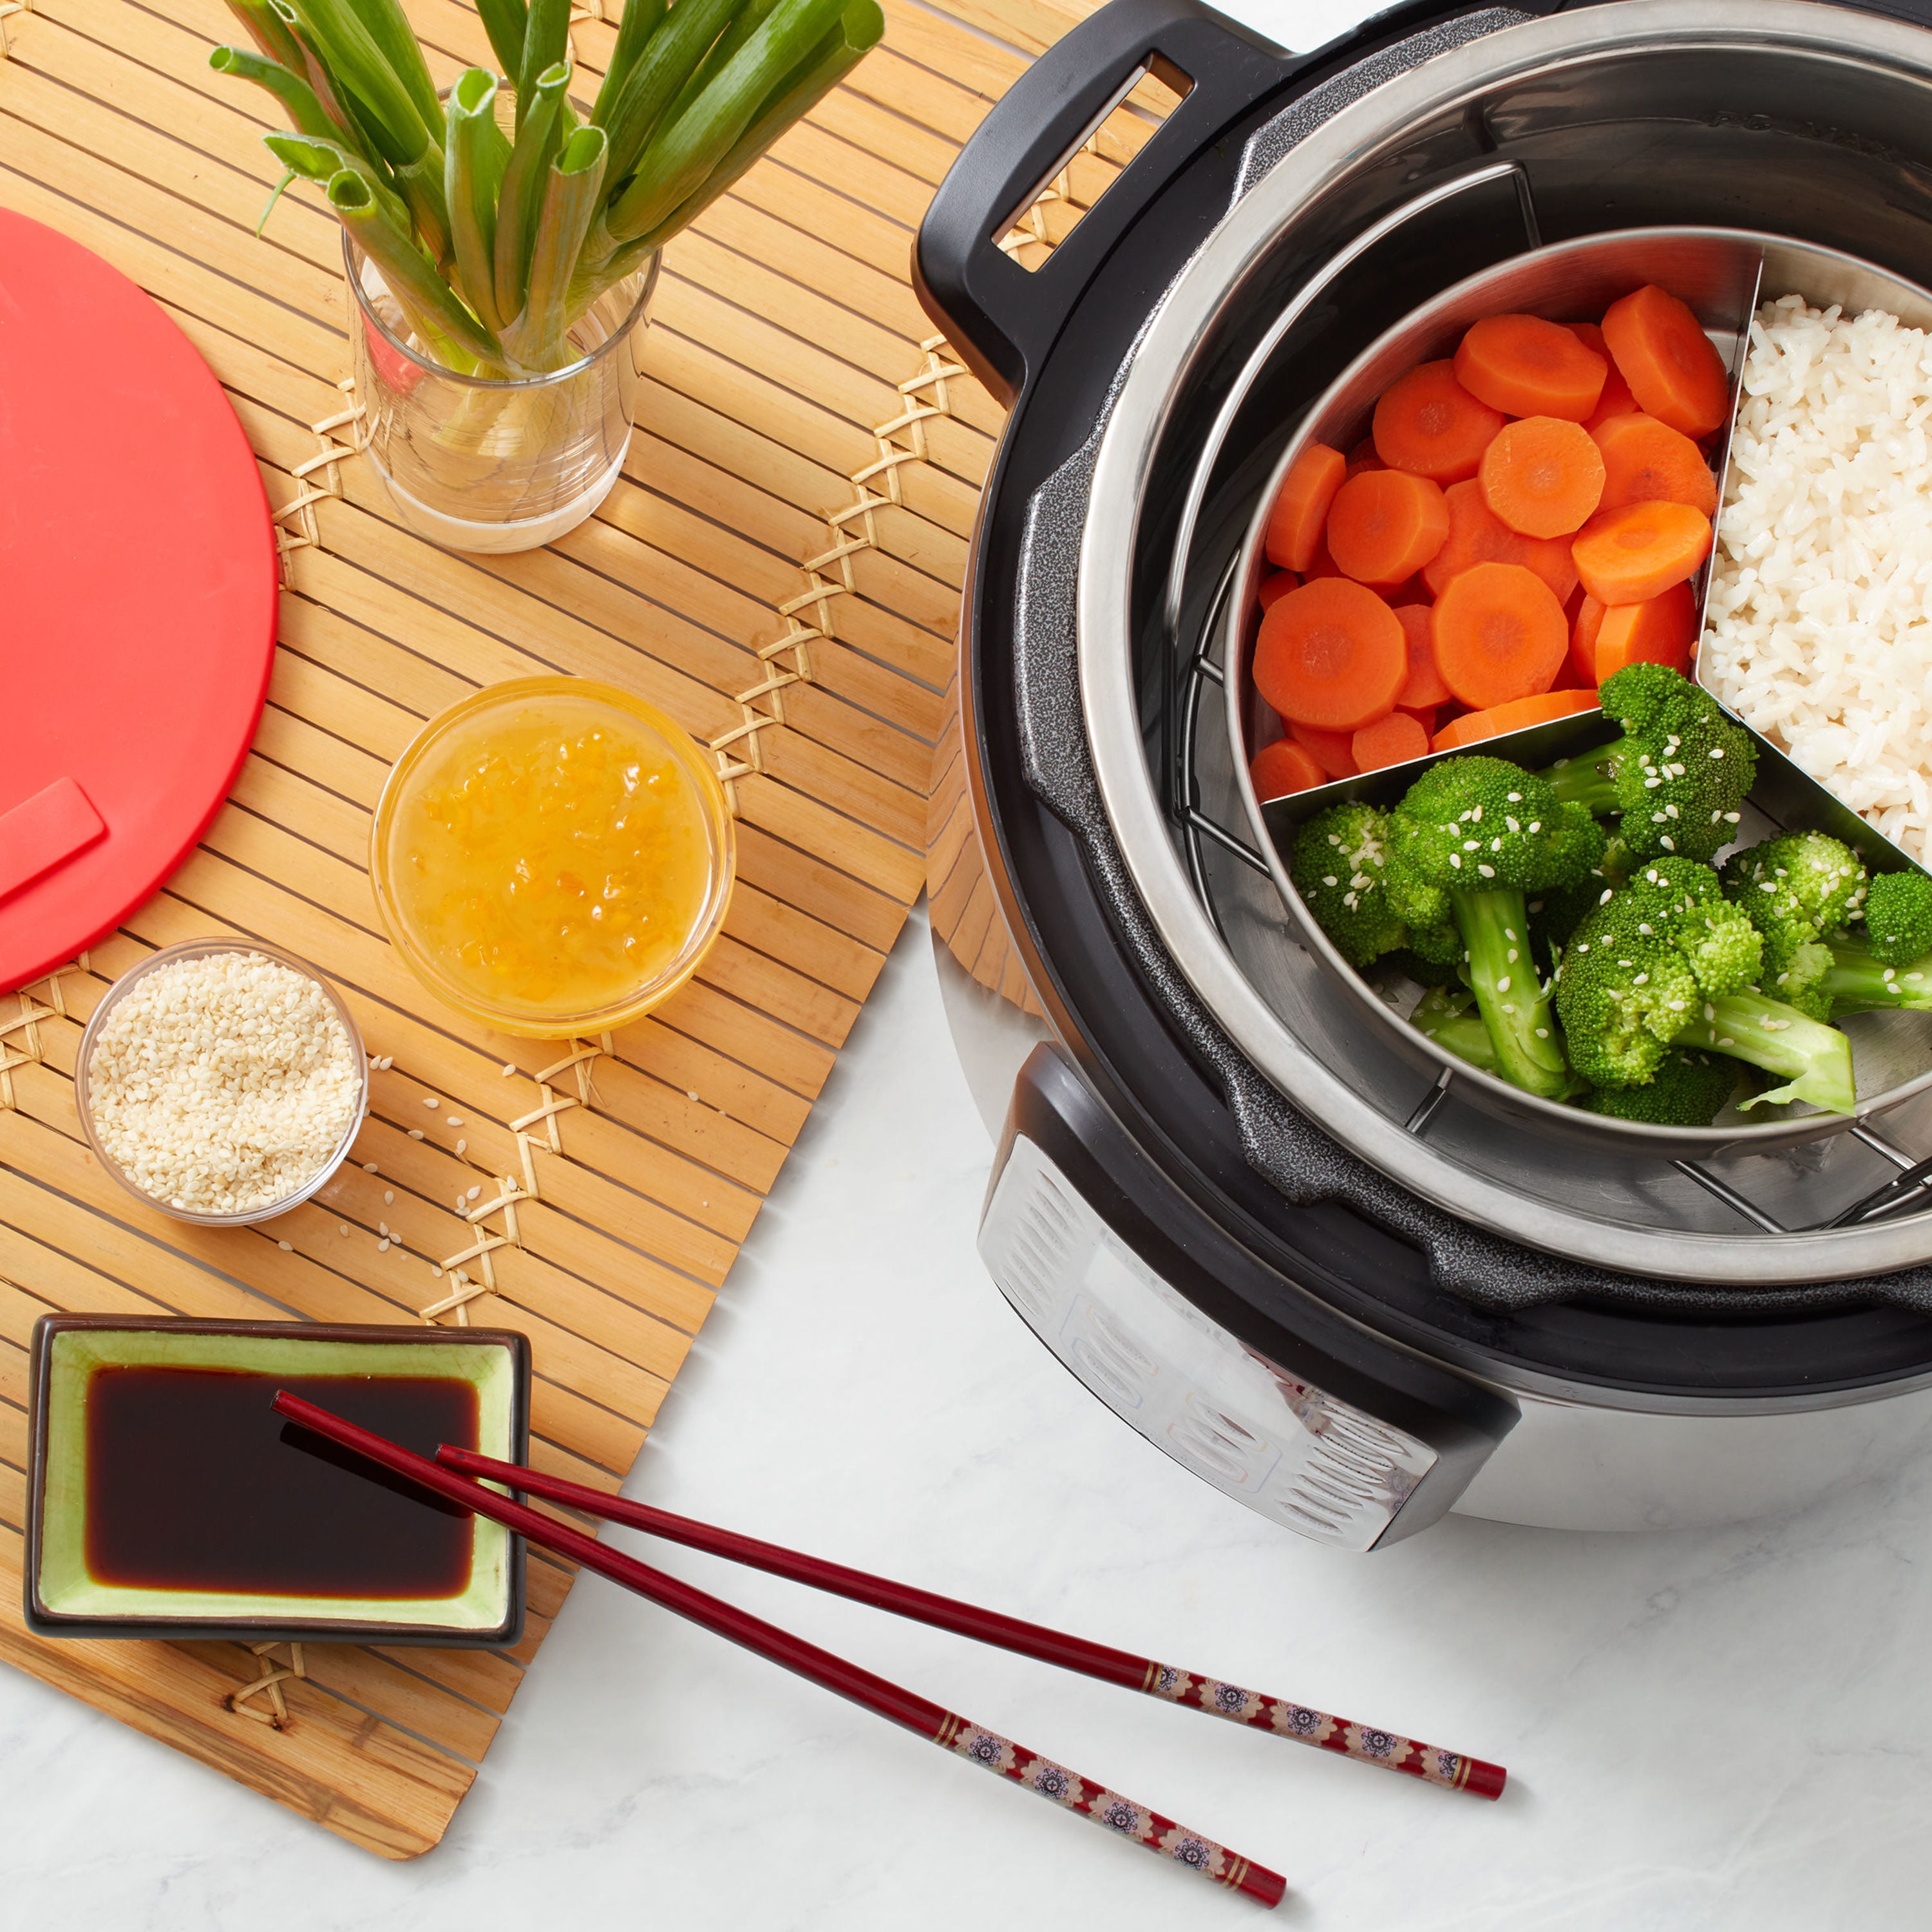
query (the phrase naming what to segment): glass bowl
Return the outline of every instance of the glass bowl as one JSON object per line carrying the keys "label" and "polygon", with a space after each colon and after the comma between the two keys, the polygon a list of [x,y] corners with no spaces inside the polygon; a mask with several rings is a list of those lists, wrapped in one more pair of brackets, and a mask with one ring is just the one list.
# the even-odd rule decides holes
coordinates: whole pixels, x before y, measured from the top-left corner
{"label": "glass bowl", "polygon": [[[706,753],[670,717],[646,701],[614,687],[585,678],[550,676],[512,680],[485,687],[432,718],[397,760],[386,783],[372,823],[370,875],[376,903],[395,949],[424,986],[454,1010],[490,1028],[518,1036],[543,1038],[589,1037],[632,1023],[676,992],[698,968],[721,931],[735,876],[735,833],[724,793]],[[454,773],[456,760],[480,752],[494,733],[530,730],[563,731],[594,723],[599,718],[667,757],[681,779],[680,795],[701,838],[703,874],[696,914],[677,950],[638,980],[590,1006],[493,993],[452,958],[413,895],[404,819]]]}
{"label": "glass bowl", "polygon": [[[214,1227],[250,1226],[285,1214],[314,1197],[341,1166],[359,1132],[369,1103],[368,1058],[353,1016],[331,983],[303,958],[272,943],[255,939],[212,938],[184,941],[160,950],[121,976],[104,996],[82,1034],[74,1071],[75,1096],[82,1132],[105,1173],[136,1201],[180,1221]],[[261,956],[298,974],[315,983],[345,1029],[356,1062],[357,1087],[348,1123],[333,1150],[314,1174],[296,1191],[274,1202],[232,1214],[206,1214],[176,1207],[140,1188],[107,1151],[96,1128],[91,1106],[91,1066],[96,1043],[110,1013],[142,980],[171,962],[226,953]]]}

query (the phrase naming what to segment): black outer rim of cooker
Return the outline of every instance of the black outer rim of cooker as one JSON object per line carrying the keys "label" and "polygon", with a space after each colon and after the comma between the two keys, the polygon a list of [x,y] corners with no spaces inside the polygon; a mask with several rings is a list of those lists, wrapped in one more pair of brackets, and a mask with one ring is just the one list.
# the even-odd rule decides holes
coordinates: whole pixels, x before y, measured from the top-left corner
{"label": "black outer rim of cooker", "polygon": [[[1017,398],[983,491],[962,607],[962,703],[992,881],[1036,992],[1100,1105],[1200,1226],[1183,1244],[1221,1258],[1214,1283],[1177,1282],[1245,1342],[1288,1364],[1306,1355],[1311,1315],[1332,1347],[1339,1315],[1361,1371],[1377,1381],[1395,1357],[1449,1362],[1513,1387],[1618,1394],[1640,1406],[1811,1398],[1932,1376],[1932,1318],[1882,1304],[1707,1316],[1570,1299],[1504,1312],[1476,1307],[1434,1285],[1424,1255],[1337,1202],[1296,1207],[1254,1172],[1216,1076],[1190,1049],[1132,961],[1073,834],[1032,792],[1022,769],[1010,642],[1022,522],[1032,493],[1090,434],[1114,375],[1152,304],[1226,206],[1244,136],[1312,80],[1301,67],[1229,137],[1200,149],[1179,169],[1101,265]],[[1422,24],[1464,10],[1417,8],[1372,22],[1321,57],[1316,78]],[[1868,10],[1927,25],[1903,6]]]}

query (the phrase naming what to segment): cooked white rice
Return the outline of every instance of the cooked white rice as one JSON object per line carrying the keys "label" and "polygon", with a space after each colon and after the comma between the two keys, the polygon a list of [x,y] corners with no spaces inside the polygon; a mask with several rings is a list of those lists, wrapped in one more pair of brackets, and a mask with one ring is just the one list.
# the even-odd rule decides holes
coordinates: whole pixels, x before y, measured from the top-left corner
{"label": "cooked white rice", "polygon": [[1876,310],[1851,318],[1790,295],[1760,308],[1754,322],[1718,539],[1702,665],[1714,689],[1740,716],[1910,854],[1932,860],[1932,337]]}

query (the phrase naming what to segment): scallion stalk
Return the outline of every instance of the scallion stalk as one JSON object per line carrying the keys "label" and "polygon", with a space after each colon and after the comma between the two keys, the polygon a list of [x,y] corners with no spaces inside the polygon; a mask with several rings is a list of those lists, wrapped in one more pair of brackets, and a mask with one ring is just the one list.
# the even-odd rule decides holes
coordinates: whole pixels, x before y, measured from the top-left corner
{"label": "scallion stalk", "polygon": [[532,244],[524,311],[506,338],[506,349],[524,366],[535,368],[571,359],[565,344],[568,302],[573,273],[598,205],[606,164],[608,137],[603,129],[588,126],[574,130],[562,143],[550,167]]}
{"label": "scallion stalk", "polygon": [[398,0],[349,0],[349,4],[388,68],[403,85],[427,129],[435,130],[441,125],[443,108],[420,44]]}
{"label": "scallion stalk", "polygon": [[302,72],[336,130],[334,137],[376,159],[382,152],[371,144],[362,124],[338,91],[313,38],[288,0],[266,0],[272,13],[284,26],[298,48]]}
{"label": "scallion stalk", "polygon": [[430,146],[436,146],[410,92],[388,64],[346,0],[292,0],[292,8],[312,38],[316,52],[338,85],[338,97],[346,92],[362,127],[387,160],[397,166],[422,160]]}
{"label": "scallion stalk", "polygon": [[394,171],[398,190],[409,208],[416,234],[440,269],[447,270],[453,261],[451,220],[445,194],[445,158],[440,143],[432,143],[420,160],[398,166]]}
{"label": "scallion stalk", "polygon": [[495,304],[494,252],[498,202],[511,150],[494,119],[497,78],[484,68],[471,68],[460,76],[448,96],[446,143],[446,189],[456,269],[464,296],[487,326],[500,333],[504,322]]}
{"label": "scallion stalk", "polygon": [[477,0],[477,7],[502,76],[513,86],[520,74],[527,21],[526,0]]}
{"label": "scallion stalk", "polygon": [[517,126],[520,130],[530,106],[533,104],[542,76],[555,65],[571,62],[571,51],[568,34],[570,0],[529,0],[527,26],[519,73],[514,77],[517,88]]}
{"label": "scallion stalk", "polygon": [[730,20],[738,0],[677,0],[663,24],[651,35],[604,124],[610,138],[606,178],[614,186],[628,176],[666,110]]}
{"label": "scallion stalk", "polygon": [[697,188],[752,122],[762,103],[796,69],[841,17],[848,0],[782,0],[674,122],[661,125],[638,160],[634,178],[605,217],[608,232],[620,242],[638,238],[662,224]]}
{"label": "scallion stalk", "polygon": [[284,168],[298,177],[326,187],[336,174],[345,170],[360,175],[369,184],[382,210],[393,224],[406,232],[412,220],[408,207],[367,158],[353,152],[334,139],[307,137],[272,133],[262,137],[265,146]]}
{"label": "scallion stalk", "polygon": [[310,138],[334,139],[338,130],[307,80],[280,62],[244,50],[225,46],[213,50],[208,60],[212,70],[253,82],[269,92],[289,114],[299,133]]}
{"label": "scallion stalk", "polygon": [[302,51],[292,34],[266,0],[226,0],[230,11],[244,27],[263,56],[299,74],[304,64]]}
{"label": "scallion stalk", "polygon": [[665,16],[667,0],[626,0],[610,59],[590,116],[590,124],[606,128],[625,83],[646,46]]}
{"label": "scallion stalk", "polygon": [[543,203],[550,162],[560,143],[562,110],[572,69],[560,62],[544,71],[538,79],[531,102],[518,132],[506,170],[499,204],[494,250],[494,286],[496,312],[508,322],[520,315],[524,305],[535,228]]}
{"label": "scallion stalk", "polygon": [[686,82],[665,112],[667,123],[674,123],[778,4],[779,0],[744,0],[743,4]]}
{"label": "scallion stalk", "polygon": [[428,344],[445,340],[481,362],[500,364],[502,352],[496,336],[464,308],[411,237],[388,218],[364,178],[346,169],[330,179],[326,192],[329,204],[357,244],[376,266],[412,328]]}

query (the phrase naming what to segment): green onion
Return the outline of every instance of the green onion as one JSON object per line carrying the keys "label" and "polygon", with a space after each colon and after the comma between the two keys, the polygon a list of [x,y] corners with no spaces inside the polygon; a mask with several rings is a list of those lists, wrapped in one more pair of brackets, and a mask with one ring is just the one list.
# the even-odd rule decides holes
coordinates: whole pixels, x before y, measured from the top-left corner
{"label": "green onion", "polygon": [[742,135],[762,104],[806,58],[842,15],[847,0],[782,0],[675,122],[659,127],[638,161],[634,178],[606,216],[608,230],[620,241],[638,237],[657,226],[682,202]]}
{"label": "green onion", "polygon": [[495,239],[494,282],[496,312],[508,322],[514,320],[524,307],[530,257],[537,220],[542,206],[550,161],[560,143],[562,110],[572,71],[568,64],[557,62],[540,75],[507,164],[500,196]]}
{"label": "green onion", "polygon": [[597,207],[606,163],[608,138],[602,129],[586,126],[574,130],[562,146],[551,166],[532,250],[526,306],[506,346],[526,366],[538,366],[540,359],[572,360],[565,336],[566,307],[574,269]]}
{"label": "green onion", "polygon": [[745,0],[745,3],[684,84],[666,111],[665,121],[674,123],[778,3],[778,0]]}
{"label": "green onion", "polygon": [[450,215],[445,194],[445,160],[440,146],[431,143],[420,160],[400,165],[394,171],[398,188],[410,210],[414,227],[424,247],[440,268],[446,268],[453,260]]}
{"label": "green onion", "polygon": [[434,142],[413,99],[345,0],[294,0],[293,9],[307,29],[317,52],[340,86],[337,90],[385,158],[397,165],[421,160]]}
{"label": "green onion", "polygon": [[230,10],[248,33],[264,57],[294,71],[299,71],[304,64],[301,50],[286,24],[279,18],[266,0],[226,0]]}
{"label": "green onion", "polygon": [[730,187],[787,131],[840,81],[884,35],[885,20],[876,0],[853,0],[839,22],[772,96],[731,148],[718,160],[703,183],[652,230],[645,234],[624,252],[636,252],[632,266],[672,238]]}
{"label": "green onion", "polygon": [[352,152],[334,140],[272,134],[263,137],[264,145],[283,166],[297,177],[325,186],[344,170],[358,174],[368,183],[383,212],[394,226],[406,230],[411,219],[407,206],[364,157]]}
{"label": "green onion", "polygon": [[477,359],[496,364],[502,358],[501,348],[493,333],[478,322],[455,298],[411,238],[386,215],[366,179],[346,169],[332,178],[326,190],[328,202],[351,236],[377,268],[415,333],[429,345],[446,340]]}
{"label": "green onion", "polygon": [[504,322],[495,304],[494,253],[498,203],[511,149],[494,122],[497,78],[483,68],[471,68],[460,76],[448,97],[446,143],[446,190],[456,268],[463,292],[486,326],[500,332]]}
{"label": "green onion", "polygon": [[624,84],[640,54],[663,20],[666,11],[665,0],[626,0],[611,57],[590,116],[591,124],[606,128]]}
{"label": "green onion", "polygon": [[220,46],[210,53],[209,64],[214,70],[252,82],[268,91],[286,110],[300,133],[312,138],[334,139],[338,131],[308,80],[276,62],[238,48]]}
{"label": "green onion", "polygon": [[513,85],[520,74],[527,21],[526,0],[477,0],[478,10],[482,20],[502,76]]}
{"label": "green onion", "polygon": [[349,4],[388,68],[402,83],[427,129],[434,130],[441,124],[443,109],[420,45],[398,0],[349,0]]}
{"label": "green onion", "polygon": [[530,107],[533,103],[542,76],[558,63],[570,63],[571,51],[568,35],[569,0],[530,0],[527,26],[520,70],[514,78],[517,88],[517,126],[520,130]]}
{"label": "green onion", "polygon": [[666,108],[727,25],[739,0],[677,0],[664,23],[653,34],[631,73],[604,124],[611,140],[606,176],[614,186],[629,173]]}

